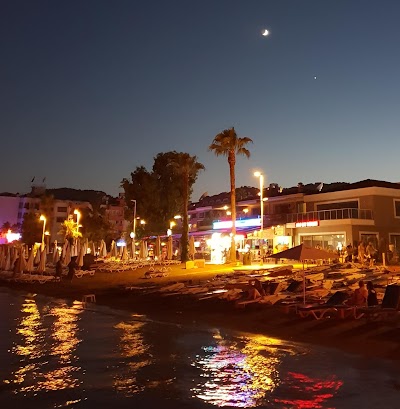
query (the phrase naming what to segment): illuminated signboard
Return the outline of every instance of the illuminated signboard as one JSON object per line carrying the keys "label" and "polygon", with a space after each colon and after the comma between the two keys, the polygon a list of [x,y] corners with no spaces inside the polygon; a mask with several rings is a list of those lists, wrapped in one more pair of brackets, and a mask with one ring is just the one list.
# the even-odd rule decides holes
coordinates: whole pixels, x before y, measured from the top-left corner
{"label": "illuminated signboard", "polygon": [[314,227],[319,226],[319,221],[308,221],[304,222],[296,222],[295,225],[296,228],[301,227]]}
{"label": "illuminated signboard", "polygon": [[[254,219],[250,219],[236,220],[235,225],[237,228],[254,227],[261,227],[261,220],[260,218],[256,218]],[[232,221],[219,221],[213,223],[213,229],[217,230],[218,229],[228,229],[232,227]]]}

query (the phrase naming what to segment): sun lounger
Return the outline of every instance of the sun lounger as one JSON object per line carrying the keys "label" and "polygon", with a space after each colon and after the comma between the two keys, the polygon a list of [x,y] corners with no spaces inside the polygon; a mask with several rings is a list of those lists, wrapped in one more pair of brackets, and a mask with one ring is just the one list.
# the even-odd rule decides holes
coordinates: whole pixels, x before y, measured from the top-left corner
{"label": "sun lounger", "polygon": [[377,306],[367,307],[357,307],[355,311],[355,318],[360,319],[358,318],[364,317],[370,320],[382,320],[396,316],[399,312],[400,304],[400,285],[391,284],[387,286],[383,299],[381,304]]}
{"label": "sun lounger", "polygon": [[324,318],[329,314],[336,314],[338,310],[343,304],[347,298],[347,294],[340,291],[336,291],[324,304],[319,304],[297,305],[297,311],[298,315],[303,318],[311,316],[317,320]]}

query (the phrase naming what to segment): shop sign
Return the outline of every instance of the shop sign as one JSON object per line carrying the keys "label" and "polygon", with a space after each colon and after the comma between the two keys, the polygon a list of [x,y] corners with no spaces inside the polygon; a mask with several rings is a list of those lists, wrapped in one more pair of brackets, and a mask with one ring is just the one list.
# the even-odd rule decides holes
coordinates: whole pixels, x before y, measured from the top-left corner
{"label": "shop sign", "polygon": [[296,228],[303,227],[315,227],[319,226],[319,221],[307,221],[303,222],[296,222],[295,225]]}
{"label": "shop sign", "polygon": [[[238,228],[252,227],[256,227],[261,226],[261,220],[262,219],[259,218],[255,219],[242,219],[236,220],[235,225]],[[219,221],[213,223],[213,228],[214,230],[231,228],[232,226],[232,221]]]}

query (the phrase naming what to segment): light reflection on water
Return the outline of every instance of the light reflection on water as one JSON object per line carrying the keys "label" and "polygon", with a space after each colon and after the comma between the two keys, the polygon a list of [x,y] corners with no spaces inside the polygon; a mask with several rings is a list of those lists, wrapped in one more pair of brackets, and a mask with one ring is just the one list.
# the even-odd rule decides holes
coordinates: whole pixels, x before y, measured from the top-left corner
{"label": "light reflection on water", "polygon": [[115,377],[114,386],[117,391],[128,397],[136,393],[142,392],[145,388],[144,384],[140,384],[137,379],[137,373],[143,368],[151,364],[151,361],[149,353],[149,345],[145,344],[143,337],[143,328],[146,323],[140,322],[135,322],[129,323],[121,322],[114,326],[120,333],[119,347],[121,356],[127,363],[119,366],[119,370]]}
{"label": "light reflection on water", "polygon": [[[184,407],[200,408],[209,407],[263,407],[273,409],[318,409],[353,408],[362,395],[364,403],[385,402],[384,407],[393,407],[392,403],[397,401],[397,368],[376,362],[370,365],[367,361],[329,350],[315,349],[263,336],[237,334],[209,329],[190,328],[152,322],[140,317],[98,306],[84,310],[80,302],[72,303],[40,297],[18,297],[11,294],[3,305],[0,292],[0,308],[14,308],[13,313],[0,322],[1,335],[0,345],[9,350],[9,361],[0,368],[0,404],[15,399],[19,406],[34,409],[71,407],[94,408],[112,405],[121,408],[162,406],[166,409]],[[4,359],[6,353],[0,350],[0,358]]]}
{"label": "light reflection on water", "polygon": [[[300,373],[294,373],[280,374],[280,367],[282,360],[301,353],[300,348],[291,348],[279,340],[262,336],[255,336],[233,340],[224,339],[219,332],[214,335],[215,345],[203,347],[203,354],[197,356],[192,365],[201,370],[201,381],[191,390],[194,396],[206,402],[217,406],[246,407],[255,407],[267,402],[274,407],[285,407],[289,405],[294,408],[321,408],[320,404],[333,397],[335,393],[344,383],[334,377],[324,380],[312,379]],[[286,384],[286,398],[280,396],[279,388],[282,383]],[[300,393],[300,400],[295,396]]]}
{"label": "light reflection on water", "polygon": [[[18,337],[12,348],[12,352],[19,357],[18,369],[14,371],[10,380],[5,380],[5,383],[19,385],[14,389],[15,394],[30,392],[51,391],[74,388],[79,386],[79,381],[73,374],[81,369],[76,364],[79,359],[75,353],[77,344],[81,341],[77,338],[78,327],[77,322],[78,316],[83,310],[71,308],[64,304],[54,306],[49,310],[45,306],[41,313],[34,298],[26,298],[21,307],[21,318],[16,331]],[[51,316],[52,322],[49,327],[45,327],[46,316]]]}

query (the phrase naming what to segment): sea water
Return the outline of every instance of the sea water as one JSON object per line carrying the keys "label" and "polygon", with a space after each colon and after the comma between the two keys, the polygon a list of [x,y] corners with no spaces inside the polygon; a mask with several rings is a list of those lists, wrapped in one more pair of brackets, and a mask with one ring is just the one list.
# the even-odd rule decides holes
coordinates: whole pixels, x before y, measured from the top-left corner
{"label": "sea water", "polygon": [[379,409],[399,407],[400,387],[398,363],[375,359],[367,359],[335,350],[288,342],[264,336],[239,333],[217,328],[178,325],[173,323],[152,321],[143,316],[91,304],[84,309],[83,303],[0,289],[0,408],[134,408],[182,408],[247,407],[296,409],[319,408],[353,408],[358,407]]}

